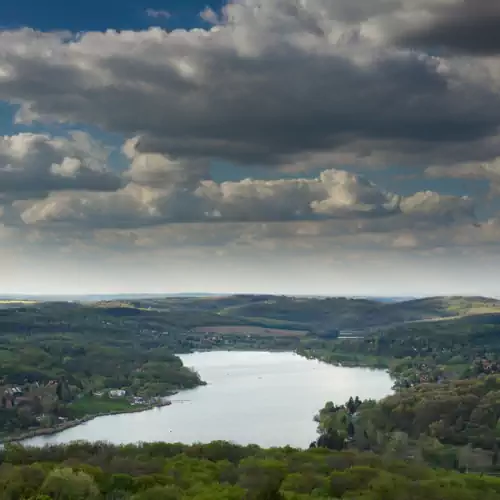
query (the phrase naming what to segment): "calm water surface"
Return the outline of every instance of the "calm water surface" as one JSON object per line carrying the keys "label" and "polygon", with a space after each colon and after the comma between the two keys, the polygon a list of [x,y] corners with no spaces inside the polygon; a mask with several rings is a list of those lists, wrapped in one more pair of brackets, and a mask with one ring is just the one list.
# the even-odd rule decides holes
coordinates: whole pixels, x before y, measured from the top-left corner
{"label": "calm water surface", "polygon": [[36,445],[68,443],[75,440],[108,441],[116,444],[161,441],[191,443],[218,440],[228,440],[243,444],[255,443],[264,446],[282,446],[288,444],[297,447],[307,447],[316,436],[316,425],[313,421],[313,416],[328,400],[343,404],[350,396],[379,399],[391,393],[392,381],[386,371],[331,366],[314,360],[308,360],[293,353],[233,352],[206,352],[181,355],[184,364],[197,370],[209,385],[182,392],[172,398],[173,405],[140,413],[100,417],[84,424],[51,436],[39,437],[27,440],[23,444]]}

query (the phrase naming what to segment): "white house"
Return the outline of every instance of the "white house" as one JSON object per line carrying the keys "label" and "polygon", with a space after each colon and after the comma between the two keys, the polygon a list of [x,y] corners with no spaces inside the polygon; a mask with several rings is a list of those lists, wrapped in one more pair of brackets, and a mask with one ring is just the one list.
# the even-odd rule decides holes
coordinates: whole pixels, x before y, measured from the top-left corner
{"label": "white house", "polygon": [[126,391],[124,390],[119,389],[109,390],[109,396],[113,398],[114,397],[123,397],[126,395]]}

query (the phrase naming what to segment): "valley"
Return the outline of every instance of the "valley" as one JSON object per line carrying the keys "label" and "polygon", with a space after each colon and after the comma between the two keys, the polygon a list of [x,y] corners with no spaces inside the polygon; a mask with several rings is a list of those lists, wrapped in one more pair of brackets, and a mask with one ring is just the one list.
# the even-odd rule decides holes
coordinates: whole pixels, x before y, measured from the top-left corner
{"label": "valley", "polygon": [[[96,498],[118,489],[118,476],[128,494],[119,498],[197,498],[196,491],[205,491],[207,498],[239,498],[251,490],[260,498],[301,499],[383,491],[383,498],[398,498],[417,482],[434,498],[496,498],[500,434],[500,406],[498,402],[500,371],[500,301],[477,297],[440,297],[397,302],[341,298],[243,296],[160,297],[72,302],[3,301],[0,310],[0,340],[1,382],[0,431],[4,444],[1,454],[6,466],[0,467],[0,488],[12,488],[17,484],[13,474],[32,474],[35,463],[52,462],[31,490],[43,492],[62,474],[68,484],[85,484]],[[226,469],[229,475],[210,475],[213,467]],[[325,460],[330,463],[328,474],[317,465]],[[137,445],[138,441],[164,441],[156,445]],[[271,484],[260,479],[273,470]],[[188,474],[181,481],[179,466]],[[123,458],[114,464],[111,455]]]}
{"label": "valley", "polygon": [[499,343],[500,302],[494,299],[475,297],[440,297],[393,302],[364,299],[234,295],[230,296],[178,297],[156,297],[74,302],[48,302],[4,300],[0,312],[0,359],[2,363],[1,384],[0,433],[4,440],[52,432],[98,415],[145,410],[161,404],[179,391],[203,386],[206,382],[196,371],[184,365],[179,355],[200,351],[244,351],[295,352],[304,357],[343,367],[366,367],[388,370],[398,391],[426,384],[497,374],[500,370]]}

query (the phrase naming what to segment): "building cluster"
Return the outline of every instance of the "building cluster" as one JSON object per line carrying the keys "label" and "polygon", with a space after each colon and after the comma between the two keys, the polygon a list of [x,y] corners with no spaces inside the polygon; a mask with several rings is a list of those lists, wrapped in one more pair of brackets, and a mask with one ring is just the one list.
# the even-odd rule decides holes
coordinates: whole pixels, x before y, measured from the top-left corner
{"label": "building cluster", "polygon": [[37,382],[25,384],[21,386],[5,384],[0,386],[0,408],[9,409],[21,406],[48,407],[52,405],[58,398],[57,394],[58,380],[52,380],[44,384]]}
{"label": "building cluster", "polygon": [[104,390],[98,391],[93,392],[93,396],[101,398],[104,397],[108,397],[113,399],[122,398],[127,398],[131,405],[135,406],[138,405],[146,405],[157,404],[162,402],[162,398],[160,397],[145,398],[141,396],[131,395],[124,389],[108,389]]}
{"label": "building cluster", "polygon": [[485,374],[487,375],[499,373],[500,369],[499,364],[495,361],[485,358],[479,358],[475,360],[475,371],[479,374]]}

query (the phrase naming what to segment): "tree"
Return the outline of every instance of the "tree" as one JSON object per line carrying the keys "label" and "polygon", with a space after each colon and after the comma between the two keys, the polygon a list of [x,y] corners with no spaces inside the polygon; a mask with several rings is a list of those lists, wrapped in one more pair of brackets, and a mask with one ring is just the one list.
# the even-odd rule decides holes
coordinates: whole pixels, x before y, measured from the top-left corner
{"label": "tree", "polygon": [[[240,487],[231,485],[213,484],[215,485],[205,486],[199,491],[194,491],[192,496],[188,497],[192,500],[240,500],[245,497],[245,490]],[[163,497],[156,497],[152,500],[159,500]]]}
{"label": "tree", "polygon": [[473,451],[472,447],[469,443],[467,446],[462,447],[459,451],[458,456],[459,465],[459,469],[467,473],[469,470],[473,457]]}
{"label": "tree", "polygon": [[345,438],[337,431],[333,430],[323,434],[318,438],[317,443],[318,447],[327,448],[331,450],[342,450],[345,445]]}
{"label": "tree", "polygon": [[499,455],[499,451],[498,442],[495,442],[492,455],[492,466],[495,467],[497,466],[498,462]]}
{"label": "tree", "polygon": [[309,494],[315,491],[313,490],[327,492],[328,490],[328,480],[321,476],[321,475],[310,472],[306,472],[302,473],[296,473],[288,474],[281,486],[281,491],[286,494],[290,493]]}
{"label": "tree", "polygon": [[36,494],[45,479],[45,473],[41,467],[36,464],[23,466],[14,467],[9,464],[5,464],[1,467],[0,484],[0,497],[4,500],[16,499],[30,496]]}
{"label": "tree", "polygon": [[46,478],[41,488],[41,492],[48,495],[55,500],[93,500],[99,498],[99,491],[92,477],[83,471],[74,472],[71,468],[56,468]]}
{"label": "tree", "polygon": [[356,409],[356,405],[351,395],[346,405],[346,407],[348,411],[351,415],[355,413],[357,408]]}
{"label": "tree", "polygon": [[178,487],[172,486],[155,486],[151,488],[136,494],[132,498],[132,500],[180,500],[182,497],[182,491]]}
{"label": "tree", "polygon": [[408,453],[408,435],[403,432],[394,432],[391,436],[389,443],[389,448],[391,453],[393,453],[396,457],[404,459]]}
{"label": "tree", "polygon": [[286,468],[284,463],[280,461],[271,459],[259,459],[253,458],[244,459],[240,464],[239,469],[240,476],[238,481],[239,485],[249,491],[249,497],[256,500],[275,500],[281,498],[280,488],[283,481],[286,476]]}
{"label": "tree", "polygon": [[355,433],[355,428],[353,423],[351,422],[353,421],[349,421],[348,425],[347,426],[347,433],[348,437],[353,438]]}

